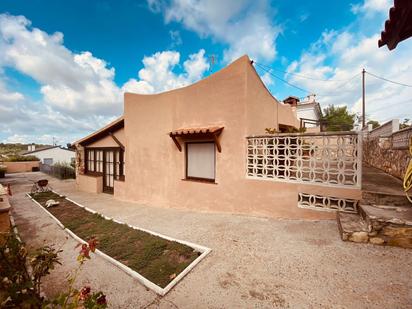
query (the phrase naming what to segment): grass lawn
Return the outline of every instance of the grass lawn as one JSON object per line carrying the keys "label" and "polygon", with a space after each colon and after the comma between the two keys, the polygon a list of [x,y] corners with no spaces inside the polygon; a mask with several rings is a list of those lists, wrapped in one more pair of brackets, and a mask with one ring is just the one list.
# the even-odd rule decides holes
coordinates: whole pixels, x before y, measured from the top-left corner
{"label": "grass lawn", "polygon": [[57,206],[46,208],[52,214],[65,226],[81,238],[87,240],[95,236],[98,241],[98,249],[132,269],[159,286],[163,288],[170,282],[193,261],[201,254],[188,246],[161,238],[142,231],[133,229],[124,224],[120,224],[104,218],[98,214],[93,214],[60,196],[52,192],[34,193],[30,195],[44,207],[47,200],[52,199],[61,203]]}

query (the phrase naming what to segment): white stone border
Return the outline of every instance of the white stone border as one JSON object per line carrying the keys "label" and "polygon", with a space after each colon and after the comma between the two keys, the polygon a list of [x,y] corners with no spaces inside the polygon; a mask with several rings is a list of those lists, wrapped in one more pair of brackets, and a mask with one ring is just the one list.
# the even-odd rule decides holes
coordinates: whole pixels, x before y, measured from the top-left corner
{"label": "white stone border", "polygon": [[14,233],[15,233],[16,238],[21,244],[22,242],[22,241],[19,235],[19,233],[16,225],[15,222],[14,218],[12,214],[12,213],[10,208],[8,215],[9,213],[9,217],[10,223]]}
{"label": "white stone border", "polygon": [[[101,214],[100,215],[107,220],[111,220],[119,224],[124,224],[133,229],[145,232],[158,237],[183,244],[192,248],[201,253],[198,257],[181,272],[164,288],[162,288],[149,280],[130,268],[104,253],[98,249],[95,250],[96,254],[119,268],[148,288],[160,295],[163,296],[169,292],[174,286],[211,252],[210,248],[189,242],[177,239],[158,233],[145,229],[134,226],[106,216]],[[41,204],[31,197],[29,193],[25,193],[29,198],[42,209],[67,233],[76,240],[81,243],[87,244],[87,242],[78,236],[69,229],[64,227],[64,225],[44,207]],[[94,214],[98,213],[97,212],[72,200],[61,194],[53,190],[52,192],[59,195],[67,200],[88,211]]]}

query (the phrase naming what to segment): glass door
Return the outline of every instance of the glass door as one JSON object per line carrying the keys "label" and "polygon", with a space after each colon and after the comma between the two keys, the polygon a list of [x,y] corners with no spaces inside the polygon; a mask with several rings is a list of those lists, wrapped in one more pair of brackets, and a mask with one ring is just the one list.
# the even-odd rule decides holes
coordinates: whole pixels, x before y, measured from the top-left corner
{"label": "glass door", "polygon": [[114,151],[112,150],[105,150],[104,153],[104,160],[103,181],[103,191],[109,193],[113,193],[114,189],[114,162],[115,160],[114,155]]}

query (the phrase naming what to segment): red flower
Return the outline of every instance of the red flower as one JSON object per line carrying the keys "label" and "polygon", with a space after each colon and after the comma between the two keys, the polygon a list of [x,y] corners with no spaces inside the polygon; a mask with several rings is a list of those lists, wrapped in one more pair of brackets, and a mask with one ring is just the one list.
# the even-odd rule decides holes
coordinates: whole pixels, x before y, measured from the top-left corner
{"label": "red flower", "polygon": [[84,256],[86,258],[90,259],[90,250],[87,244],[82,244],[80,252],[80,255]]}
{"label": "red flower", "polygon": [[92,237],[94,238],[92,238],[88,241],[88,245],[91,251],[94,253],[98,243],[96,239],[97,238]]}
{"label": "red flower", "polygon": [[79,300],[83,301],[87,299],[90,295],[91,289],[89,286],[86,286],[82,288],[79,293]]}

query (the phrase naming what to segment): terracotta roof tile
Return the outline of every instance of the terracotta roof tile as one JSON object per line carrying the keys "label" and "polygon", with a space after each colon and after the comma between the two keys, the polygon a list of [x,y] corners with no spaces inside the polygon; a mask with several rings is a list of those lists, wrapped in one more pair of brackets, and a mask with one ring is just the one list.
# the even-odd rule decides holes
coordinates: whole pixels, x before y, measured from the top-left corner
{"label": "terracotta roof tile", "polygon": [[215,126],[211,127],[207,127],[189,128],[184,128],[175,130],[170,132],[169,135],[172,136],[178,136],[194,134],[200,134],[215,133],[219,133],[222,131],[224,127],[220,126]]}

